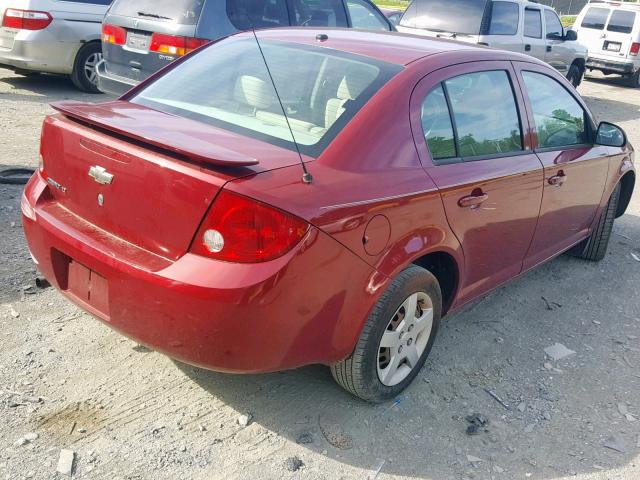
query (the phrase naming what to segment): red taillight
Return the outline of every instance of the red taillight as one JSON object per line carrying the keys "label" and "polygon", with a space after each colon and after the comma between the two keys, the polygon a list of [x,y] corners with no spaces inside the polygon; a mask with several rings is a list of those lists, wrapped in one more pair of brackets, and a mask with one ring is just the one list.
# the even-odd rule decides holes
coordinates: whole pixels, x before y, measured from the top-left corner
{"label": "red taillight", "polygon": [[106,24],[102,25],[102,42],[106,43],[118,45],[124,45],[126,42],[126,30],[122,27]]}
{"label": "red taillight", "polygon": [[168,35],[166,34],[154,33],[151,38],[150,51],[177,56],[182,56],[210,42],[210,40],[187,37]]}
{"label": "red taillight", "polygon": [[640,43],[635,42],[633,43],[632,43],[629,54],[636,57],[639,53],[640,51]]}
{"label": "red taillight", "polygon": [[308,230],[309,225],[301,219],[282,211],[246,197],[223,190],[216,200],[201,227],[191,248],[192,253],[221,260],[243,263],[254,263],[268,261],[284,255],[300,242]]}
{"label": "red taillight", "polygon": [[49,26],[52,21],[50,13],[39,11],[23,10],[10,8],[5,11],[2,26],[8,28],[27,30],[42,30]]}

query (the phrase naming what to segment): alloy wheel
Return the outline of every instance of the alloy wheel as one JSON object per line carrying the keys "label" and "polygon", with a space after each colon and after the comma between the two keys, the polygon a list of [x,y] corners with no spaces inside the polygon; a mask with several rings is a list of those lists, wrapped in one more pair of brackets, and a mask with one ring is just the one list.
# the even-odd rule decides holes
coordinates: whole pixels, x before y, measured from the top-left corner
{"label": "alloy wheel", "polygon": [[416,367],[429,341],[434,319],[433,302],[426,292],[418,292],[409,296],[400,306],[390,320],[379,344],[377,370],[379,379],[385,386],[395,386],[404,380]]}
{"label": "alloy wheel", "polygon": [[84,72],[87,79],[92,85],[97,85],[97,76],[96,67],[98,63],[102,60],[102,53],[97,52],[88,56],[84,64]]}

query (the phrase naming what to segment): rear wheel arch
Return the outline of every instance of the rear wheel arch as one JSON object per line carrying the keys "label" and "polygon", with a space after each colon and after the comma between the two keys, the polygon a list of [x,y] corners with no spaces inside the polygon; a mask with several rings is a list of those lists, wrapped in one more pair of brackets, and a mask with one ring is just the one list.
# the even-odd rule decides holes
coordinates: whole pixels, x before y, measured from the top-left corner
{"label": "rear wheel arch", "polygon": [[625,174],[619,182],[621,187],[620,196],[616,212],[616,218],[621,217],[625,212],[629,204],[634,190],[635,184],[635,173],[631,171]]}
{"label": "rear wheel arch", "polygon": [[422,267],[432,273],[439,282],[442,294],[443,315],[449,310],[453,303],[458,289],[460,274],[459,266],[457,261],[450,253],[443,251],[436,251],[425,254],[412,262],[412,264]]}

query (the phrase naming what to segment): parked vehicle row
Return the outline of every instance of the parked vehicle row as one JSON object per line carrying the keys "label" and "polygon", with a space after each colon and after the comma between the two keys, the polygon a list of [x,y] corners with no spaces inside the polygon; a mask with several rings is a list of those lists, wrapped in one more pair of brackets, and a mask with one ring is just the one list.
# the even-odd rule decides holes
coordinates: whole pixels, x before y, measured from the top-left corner
{"label": "parked vehicle row", "polygon": [[315,363],[328,365],[339,385],[362,399],[376,402],[393,398],[414,380],[432,348],[441,317],[566,250],[585,260],[603,260],[615,218],[625,214],[635,183],[634,152],[622,129],[605,122],[598,125],[586,105],[562,73],[531,56],[437,39],[345,29],[292,28],[239,33],[199,49],[133,88],[119,100],[98,105],[69,102],[52,105],[59,112],[45,119],[41,141],[42,165],[27,185],[21,204],[28,247],[42,274],[72,301],[138,342],[188,363],[225,372],[266,372]]}
{"label": "parked vehicle row", "polygon": [[589,3],[580,14],[573,29],[565,29],[555,11],[550,7],[528,0],[413,0],[405,12],[387,9],[382,12],[369,0],[185,0],[162,2],[148,0],[102,0],[0,0],[0,64],[21,73],[46,72],[70,75],[78,89],[90,92],[107,92],[120,95],[174,60],[210,41],[251,28],[269,28],[286,26],[347,27],[366,29],[395,30],[420,35],[445,38],[528,54],[549,63],[578,87],[586,69],[625,75],[630,86],[640,87],[640,7],[630,3],[618,3],[611,0]]}
{"label": "parked vehicle row", "polygon": [[[145,0],[116,0],[110,8],[112,0],[0,0],[0,65],[20,73],[49,73],[69,75],[78,89],[91,93],[106,92],[121,94],[175,59],[208,42],[248,28],[268,28],[287,25],[346,27],[369,29],[393,30],[392,24],[370,0],[209,0],[177,0],[172,2]],[[104,50],[107,62],[101,62]]]}
{"label": "parked vehicle row", "polygon": [[103,32],[104,61],[97,67],[100,90],[120,95],[161,68],[190,51],[209,42],[234,33],[254,28],[262,29],[286,26],[325,27],[345,27],[391,31],[394,27],[370,0],[217,0],[177,0],[170,2],[158,2],[154,0],[115,0],[104,19]]}

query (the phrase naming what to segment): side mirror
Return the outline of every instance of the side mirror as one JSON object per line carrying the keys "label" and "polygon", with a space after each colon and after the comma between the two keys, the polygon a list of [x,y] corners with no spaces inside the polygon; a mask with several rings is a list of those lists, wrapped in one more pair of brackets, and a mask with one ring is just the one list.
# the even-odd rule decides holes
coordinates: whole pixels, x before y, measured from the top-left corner
{"label": "side mirror", "polygon": [[564,36],[564,40],[567,41],[577,41],[578,37],[578,35],[576,31],[572,30],[567,30]]}
{"label": "side mirror", "polygon": [[597,131],[595,144],[613,147],[618,147],[620,148],[625,146],[627,142],[626,134],[621,128],[613,124],[606,122],[601,122]]}

